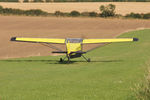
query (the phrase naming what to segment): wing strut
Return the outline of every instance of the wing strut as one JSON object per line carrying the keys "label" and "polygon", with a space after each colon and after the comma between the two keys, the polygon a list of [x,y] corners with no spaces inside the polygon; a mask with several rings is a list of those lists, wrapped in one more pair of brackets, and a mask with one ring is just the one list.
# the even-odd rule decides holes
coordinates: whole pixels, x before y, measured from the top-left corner
{"label": "wing strut", "polygon": [[48,43],[40,43],[41,45],[54,49],[60,51],[64,51],[59,48]]}

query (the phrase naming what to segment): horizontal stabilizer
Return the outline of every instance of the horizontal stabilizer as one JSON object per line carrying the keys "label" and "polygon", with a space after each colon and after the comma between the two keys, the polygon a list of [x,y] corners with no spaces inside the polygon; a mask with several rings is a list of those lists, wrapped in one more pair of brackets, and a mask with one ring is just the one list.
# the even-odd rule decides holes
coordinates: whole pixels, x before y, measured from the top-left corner
{"label": "horizontal stabilizer", "polygon": [[68,53],[65,51],[52,51],[52,53]]}
{"label": "horizontal stabilizer", "polygon": [[78,51],[76,52],[70,52],[73,53],[84,54],[87,52]]}

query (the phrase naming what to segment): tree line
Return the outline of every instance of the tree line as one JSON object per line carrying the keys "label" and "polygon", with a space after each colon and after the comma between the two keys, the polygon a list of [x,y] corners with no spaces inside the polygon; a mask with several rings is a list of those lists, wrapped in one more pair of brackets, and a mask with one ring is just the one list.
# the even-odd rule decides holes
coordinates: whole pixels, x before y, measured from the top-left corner
{"label": "tree line", "polygon": [[[45,1],[48,2],[150,2],[150,0],[22,0],[25,2],[30,2],[28,1],[37,2],[41,2]],[[19,2],[19,0],[0,0],[0,2]]]}
{"label": "tree line", "polygon": [[144,13],[134,13],[126,14],[125,16],[118,14],[115,13],[115,10],[116,6],[112,4],[108,4],[110,5],[101,5],[99,8],[100,12],[99,13],[95,12],[80,12],[76,11],[66,12],[57,11],[54,13],[50,13],[43,11],[39,9],[23,10],[19,9],[7,8],[2,8],[4,7],[0,6],[0,14],[3,15],[18,15],[33,16],[49,16],[64,17],[101,17],[108,18],[106,17],[121,18],[131,18],[146,19],[150,19],[150,13],[142,14]]}

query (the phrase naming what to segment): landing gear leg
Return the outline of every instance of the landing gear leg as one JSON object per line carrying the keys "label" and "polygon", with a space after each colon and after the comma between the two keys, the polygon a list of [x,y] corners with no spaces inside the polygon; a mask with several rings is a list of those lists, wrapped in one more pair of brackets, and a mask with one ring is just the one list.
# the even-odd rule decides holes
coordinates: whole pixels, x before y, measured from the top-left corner
{"label": "landing gear leg", "polygon": [[68,57],[68,62],[67,60],[68,64],[70,61],[70,57]]}
{"label": "landing gear leg", "polygon": [[82,56],[87,62],[91,62],[91,59],[89,58],[87,59],[83,54]]}

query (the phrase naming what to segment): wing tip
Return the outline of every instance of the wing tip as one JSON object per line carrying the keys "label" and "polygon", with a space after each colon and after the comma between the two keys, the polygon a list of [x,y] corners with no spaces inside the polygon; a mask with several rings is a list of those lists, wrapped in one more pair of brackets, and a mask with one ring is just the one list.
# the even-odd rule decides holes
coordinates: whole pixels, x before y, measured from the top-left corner
{"label": "wing tip", "polygon": [[16,37],[13,37],[9,40],[12,41],[16,41]]}
{"label": "wing tip", "polygon": [[139,41],[139,39],[137,38],[133,38],[133,41]]}

